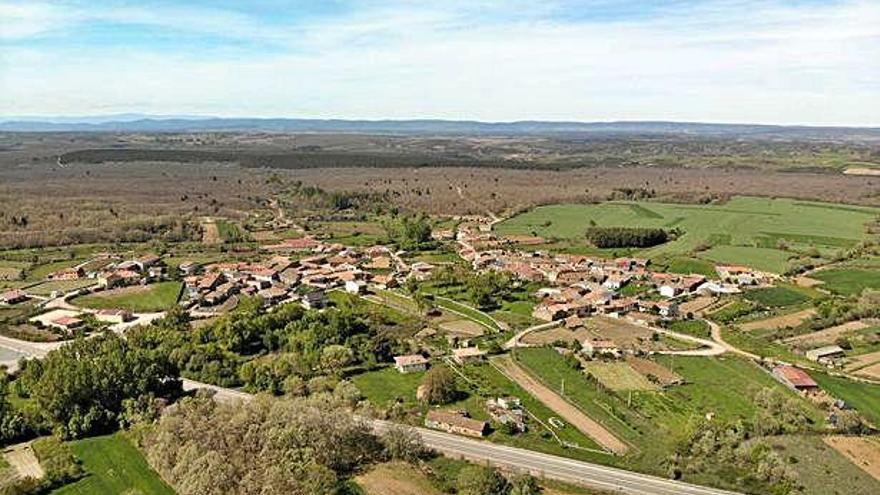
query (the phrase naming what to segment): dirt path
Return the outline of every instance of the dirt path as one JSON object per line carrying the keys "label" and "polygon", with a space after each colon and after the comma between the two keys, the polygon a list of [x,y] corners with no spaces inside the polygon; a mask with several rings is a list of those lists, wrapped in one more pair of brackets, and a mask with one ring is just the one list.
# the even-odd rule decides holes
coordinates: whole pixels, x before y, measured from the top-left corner
{"label": "dirt path", "polygon": [[741,350],[726,342],[723,338],[721,328],[718,324],[707,319],[706,322],[710,327],[711,335],[712,339],[727,351],[758,361],[762,360],[760,356]]}
{"label": "dirt path", "polygon": [[38,480],[44,476],[44,472],[31,447],[30,442],[11,446],[3,450],[3,456],[8,463],[18,474],[21,478],[30,477]]}
{"label": "dirt path", "polygon": [[220,244],[221,240],[218,227],[216,223],[212,218],[206,217],[202,223],[202,243],[207,245]]}
{"label": "dirt path", "polygon": [[599,423],[590,418],[579,409],[531,376],[508,356],[503,356],[492,360],[502,372],[570,424],[608,450],[617,454],[624,454],[629,450],[629,446],[619,439],[611,432]]}

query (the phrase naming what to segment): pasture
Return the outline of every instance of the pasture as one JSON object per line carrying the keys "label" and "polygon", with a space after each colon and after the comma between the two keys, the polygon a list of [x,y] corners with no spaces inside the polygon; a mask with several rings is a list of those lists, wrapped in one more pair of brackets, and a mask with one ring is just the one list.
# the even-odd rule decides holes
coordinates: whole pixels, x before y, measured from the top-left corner
{"label": "pasture", "polygon": [[52,495],[90,495],[95,494],[118,495],[139,494],[162,495],[173,495],[174,491],[152,470],[143,456],[121,433],[107,436],[90,438],[73,442],[72,447],[75,455],[83,462],[83,466],[88,473],[86,477],[74,483],[52,491]]}
{"label": "pasture", "polygon": [[847,296],[860,294],[865,289],[876,289],[880,288],[880,271],[876,271],[861,269],[832,269],[817,271],[810,276],[824,282],[823,288],[824,288],[834,293]]}
{"label": "pasture", "polygon": [[135,312],[149,312],[164,311],[176,304],[180,296],[182,288],[182,282],[161,282],[155,284],[122,288],[80,296],[73,299],[72,303],[79,306],[95,309],[125,309]]}
{"label": "pasture", "polygon": [[715,262],[743,264],[774,272],[784,272],[791,253],[781,247],[793,250],[810,247],[833,249],[850,247],[864,238],[863,225],[880,213],[878,209],[782,199],[736,197],[723,204],[700,205],[641,202],[608,202],[594,205],[580,204],[563,204],[538,207],[498,224],[495,229],[502,235],[529,234],[547,238],[582,239],[587,228],[592,225],[680,229],[685,233],[673,242],[643,250],[638,254],[653,258],[690,256]]}
{"label": "pasture", "polygon": [[807,302],[809,298],[801,292],[793,289],[782,286],[776,286],[774,287],[767,287],[749,290],[744,293],[744,298],[748,300],[766,307],[773,308],[777,308],[791,306]]}
{"label": "pasture", "polygon": [[382,369],[363,373],[353,376],[351,380],[365,398],[378,407],[387,407],[398,401],[406,403],[416,403],[416,391],[424,376],[425,372],[419,372],[404,374],[397,371],[392,365]]}

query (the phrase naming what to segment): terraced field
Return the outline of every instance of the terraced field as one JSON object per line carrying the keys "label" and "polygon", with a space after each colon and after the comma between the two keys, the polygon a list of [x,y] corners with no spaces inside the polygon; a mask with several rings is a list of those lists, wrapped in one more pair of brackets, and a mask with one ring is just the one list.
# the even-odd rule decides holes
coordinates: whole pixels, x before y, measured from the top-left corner
{"label": "terraced field", "polygon": [[[495,229],[502,234],[530,234],[548,238],[581,239],[589,225],[666,228],[679,228],[685,233],[679,239],[663,245],[641,251],[640,255],[656,258],[681,256],[692,254],[700,259],[716,262],[745,264],[760,269],[775,272],[783,272],[791,253],[787,250],[813,247],[825,252],[852,246],[864,238],[864,224],[880,213],[880,209],[780,199],[736,197],[724,204],[697,205],[644,202],[610,202],[594,205],[564,204],[539,207],[498,224]],[[694,252],[696,247],[709,248]]]}

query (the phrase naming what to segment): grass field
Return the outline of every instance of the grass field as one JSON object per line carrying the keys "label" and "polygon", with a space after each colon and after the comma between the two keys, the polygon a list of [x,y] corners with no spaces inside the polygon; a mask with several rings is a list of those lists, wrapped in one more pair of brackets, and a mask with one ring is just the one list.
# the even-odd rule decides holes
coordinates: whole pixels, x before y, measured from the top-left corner
{"label": "grass field", "polygon": [[750,290],[744,293],[744,298],[751,301],[766,307],[774,308],[792,306],[806,302],[810,299],[801,292],[785,287],[780,287],[769,287]]}
{"label": "grass field", "polygon": [[718,276],[713,263],[696,258],[686,257],[675,257],[667,262],[662,263],[665,267],[665,271],[672,273],[685,274],[698,274],[713,278]]}
{"label": "grass field", "polygon": [[709,326],[704,320],[678,320],[669,325],[669,330],[702,338],[709,338],[711,334]]}
{"label": "grass field", "polygon": [[140,452],[121,433],[109,436],[97,437],[76,441],[72,446],[74,453],[82,462],[89,475],[75,483],[50,492],[54,495],[129,495],[133,494],[152,495],[174,495],[174,491],[151,469]]}
{"label": "grass field", "polygon": [[864,238],[863,225],[880,212],[876,209],[780,199],[735,197],[723,205],[694,205],[641,202],[610,202],[594,205],[564,204],[539,207],[498,224],[495,229],[502,234],[534,234],[548,238],[582,239],[591,222],[601,226],[680,228],[685,234],[673,242],[641,251],[641,255],[653,258],[688,256],[698,245],[711,247],[694,255],[698,258],[718,262],[746,264],[760,269],[777,272],[784,271],[791,253],[775,247],[782,240],[793,250],[809,247],[834,248],[849,247]]}
{"label": "grass field", "polygon": [[361,393],[374,404],[381,407],[389,406],[398,399],[410,403],[416,403],[415,393],[423,378],[425,373],[421,372],[404,374],[399,372],[393,367],[387,367],[380,370],[366,372],[353,376],[351,379]]}
{"label": "grass field", "polygon": [[810,373],[822,389],[835,397],[843,400],[857,410],[876,426],[880,427],[880,385],[875,385],[854,381],[817,372]]}
{"label": "grass field", "polygon": [[[683,377],[687,384],[669,388],[663,392],[638,392],[615,394],[598,387],[581,372],[567,365],[563,359],[550,348],[517,349],[517,360],[547,384],[559,392],[563,380],[565,384],[565,396],[590,416],[633,444],[640,450],[626,461],[634,468],[651,472],[658,472],[657,461],[666,457],[672,450],[676,441],[689,425],[711,413],[720,420],[749,419],[755,415],[754,395],[762,389],[769,387],[785,393],[791,393],[753,363],[737,358],[717,358],[666,356],[658,358],[657,362]],[[803,400],[804,410],[820,425],[823,421],[821,413]]]}
{"label": "grass field", "polygon": [[135,312],[149,312],[166,310],[178,302],[182,287],[182,282],[160,282],[153,285],[129,287],[91,294],[74,298],[72,304],[95,309],[107,308],[116,309],[125,309]]}
{"label": "grass field", "polygon": [[860,294],[865,288],[876,289],[880,288],[880,271],[875,271],[859,269],[829,269],[816,272],[810,276],[824,282],[823,288],[835,293],[843,295],[855,295]]}

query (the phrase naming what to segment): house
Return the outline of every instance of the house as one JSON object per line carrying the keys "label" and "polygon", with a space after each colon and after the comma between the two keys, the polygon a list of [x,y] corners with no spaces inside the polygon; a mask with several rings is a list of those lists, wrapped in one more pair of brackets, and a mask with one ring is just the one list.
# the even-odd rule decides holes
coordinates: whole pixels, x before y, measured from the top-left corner
{"label": "house", "polygon": [[504,425],[508,425],[516,432],[521,433],[527,431],[525,411],[522,408],[520,400],[515,397],[499,397],[499,398],[487,400],[486,405],[487,411],[493,419]]}
{"label": "house", "polygon": [[142,256],[132,261],[139,266],[141,272],[159,264],[160,264],[161,258],[157,255],[150,253]]}
{"label": "house", "polygon": [[431,410],[426,414],[425,425],[426,427],[443,431],[474,437],[483,437],[489,432],[489,426],[488,422],[476,420],[469,417],[467,412],[446,411],[438,410]]}
{"label": "house", "polygon": [[347,280],[344,287],[346,292],[353,294],[362,294],[366,292],[367,286],[366,282],[362,280]]}
{"label": "house", "polygon": [[835,360],[845,356],[845,352],[840,346],[834,345],[830,345],[810,350],[805,353],[807,359],[824,364],[831,364]]}
{"label": "house", "polygon": [[321,244],[312,237],[301,237],[303,238],[289,239],[275,245],[268,245],[263,247],[266,249],[272,251],[295,251],[299,252],[306,251],[312,251],[320,247]]}
{"label": "house", "polygon": [[47,276],[47,280],[76,280],[85,276],[85,271],[80,267],[71,267],[69,268],[65,268],[51,273]]}
{"label": "house", "polygon": [[223,274],[219,272],[212,272],[207,274],[200,279],[198,283],[198,289],[201,291],[211,291],[215,289],[222,283],[226,280]]}
{"label": "house", "polygon": [[178,269],[180,273],[186,276],[194,275],[201,268],[201,264],[191,261],[186,261],[178,264]]}
{"label": "house", "polygon": [[666,283],[659,286],[659,294],[664,297],[669,298],[673,298],[679,295],[683,292],[683,288],[679,285],[674,283]]}
{"label": "house", "polygon": [[11,290],[0,294],[0,302],[7,304],[14,304],[26,301],[29,297],[22,291],[17,289],[15,290]]}
{"label": "house", "polygon": [[606,288],[610,290],[618,290],[628,283],[630,278],[625,276],[619,275],[611,275],[604,281],[602,285]]}
{"label": "house", "polygon": [[384,290],[390,289],[398,286],[396,278],[392,275],[388,274],[386,275],[377,275],[372,278],[372,283],[378,288]]}
{"label": "house", "polygon": [[313,309],[322,308],[327,305],[327,301],[326,294],[322,291],[315,291],[305,294],[302,298],[302,305],[307,309]]}
{"label": "house", "polygon": [[258,294],[265,301],[271,304],[279,302],[283,300],[287,297],[288,293],[287,289],[279,287],[269,287],[269,288],[259,291]]}
{"label": "house", "polygon": [[479,350],[477,347],[467,347],[465,348],[460,348],[452,350],[452,359],[459,364],[465,364],[481,362],[484,358],[487,352]]}
{"label": "house", "polygon": [[417,354],[412,355],[394,356],[395,368],[401,373],[408,373],[424,371],[427,369],[428,364],[428,360],[421,355]]}
{"label": "house", "polygon": [[85,322],[79,318],[71,316],[62,316],[48,322],[50,326],[56,327],[66,331],[70,331],[77,328],[81,327]]}
{"label": "house", "polygon": [[130,321],[133,319],[133,315],[130,311],[122,309],[103,309],[96,312],[95,316],[98,321],[114,324],[118,324]]}
{"label": "house", "polygon": [[568,314],[571,309],[569,305],[562,303],[553,303],[547,304],[543,303],[538,305],[533,309],[532,316],[537,319],[548,322],[561,320],[568,316]]}
{"label": "house", "polygon": [[665,318],[673,318],[679,314],[679,306],[675,302],[667,301],[660,301],[655,304],[655,307],[659,315]]}
{"label": "house", "polygon": [[787,365],[779,365],[772,369],[773,376],[782,383],[796,391],[807,392],[812,392],[819,389],[818,384],[802,369]]}
{"label": "house", "polygon": [[281,271],[278,276],[280,281],[285,284],[289,286],[293,286],[297,284],[300,280],[301,276],[298,269],[290,267]]}
{"label": "house", "polygon": [[610,356],[615,358],[620,356],[620,350],[616,344],[610,339],[594,339],[592,340],[585,340],[582,345],[582,352],[587,355],[592,357],[595,356]]}

